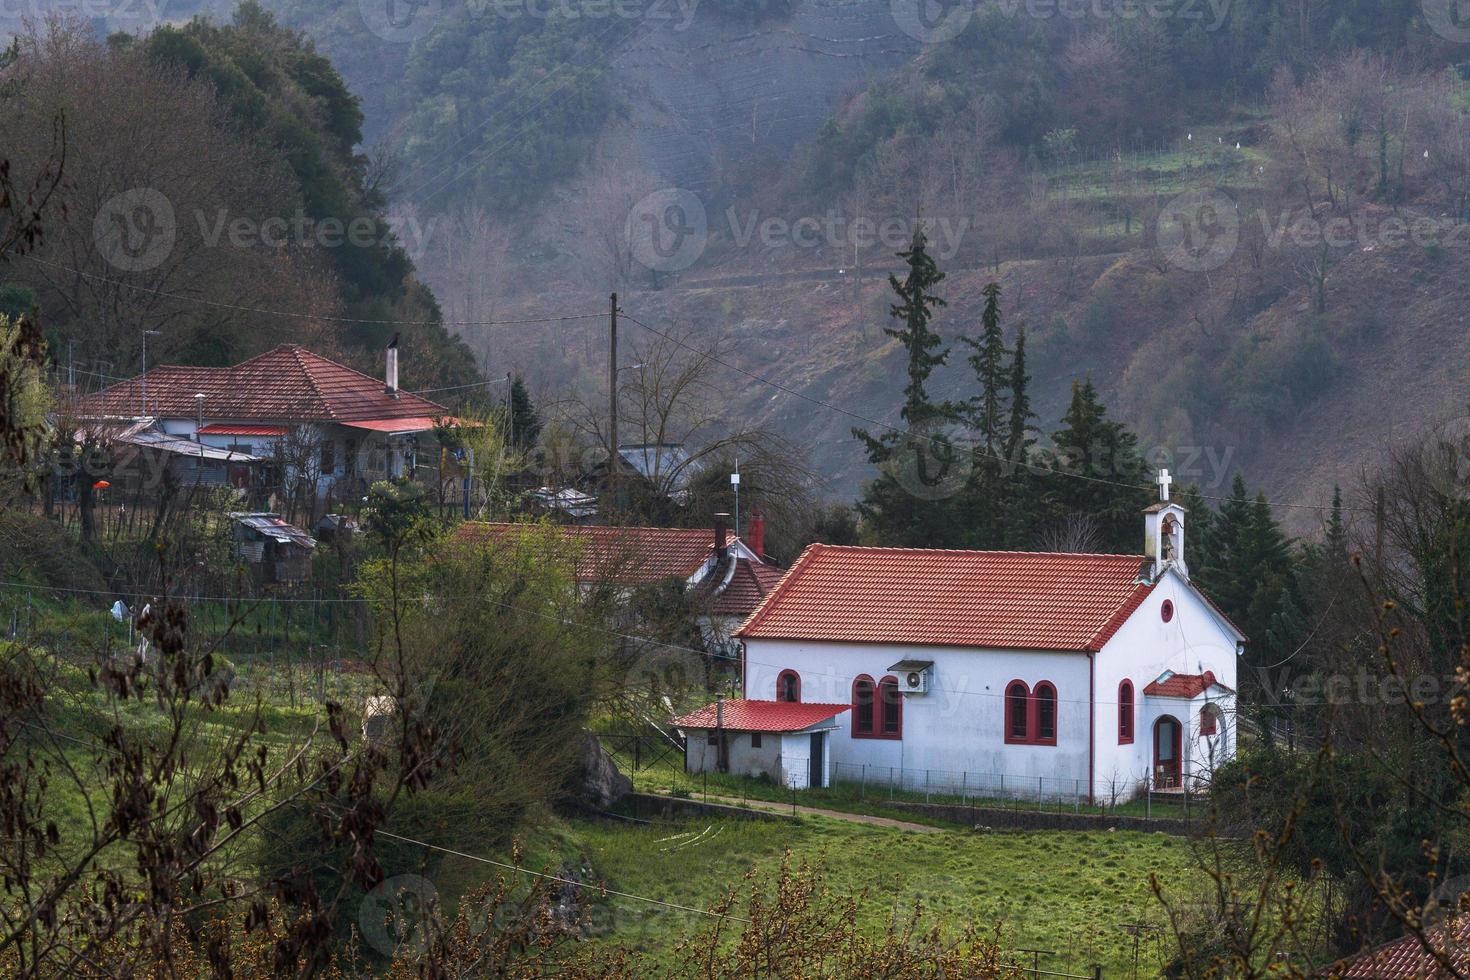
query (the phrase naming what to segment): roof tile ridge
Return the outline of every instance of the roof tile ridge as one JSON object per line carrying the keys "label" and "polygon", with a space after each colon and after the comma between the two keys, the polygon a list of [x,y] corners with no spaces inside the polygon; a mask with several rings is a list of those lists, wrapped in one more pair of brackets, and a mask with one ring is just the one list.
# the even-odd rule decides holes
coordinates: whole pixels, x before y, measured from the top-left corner
{"label": "roof tile ridge", "polygon": [[306,378],[309,386],[316,396],[325,417],[333,421],[338,421],[338,415],[326,398],[312,372],[301,355],[309,353],[313,356],[332,363],[330,359],[322,358],[299,345],[280,345],[288,350],[295,360],[302,373]]}
{"label": "roof tile ridge", "polygon": [[1156,581],[1150,583],[1138,582],[1135,587],[1088,641],[1084,648],[1088,652],[1099,652],[1157,587],[1160,582]]}
{"label": "roof tile ridge", "polygon": [[788,590],[823,550],[839,548],[844,546],[831,546],[815,541],[806,547],[798,558],[785,573],[782,578],[745,621],[733,634],[740,637],[749,629],[755,628],[767,616],[774,605]]}
{"label": "roof tile ridge", "polygon": [[1103,559],[1134,562],[1145,560],[1146,556],[1139,554],[1128,554],[1089,552],[1064,552],[986,549],[925,548],[895,546],[851,545],[839,545],[823,544],[824,549],[849,553],[862,552],[924,554],[1039,557],[1085,559]]}

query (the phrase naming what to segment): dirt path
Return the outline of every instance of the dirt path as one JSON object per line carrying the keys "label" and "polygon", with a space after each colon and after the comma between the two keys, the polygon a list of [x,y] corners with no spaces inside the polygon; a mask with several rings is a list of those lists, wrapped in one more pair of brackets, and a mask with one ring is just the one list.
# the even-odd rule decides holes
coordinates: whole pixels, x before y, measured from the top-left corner
{"label": "dirt path", "polygon": [[[797,805],[794,810],[799,814],[818,816],[855,823],[896,829],[920,833],[942,833],[941,828],[891,818]],[[789,804],[767,801],[733,798],[711,794],[707,797],[709,802],[750,808],[769,812],[790,814],[794,808]],[[705,800],[702,794],[691,798]]]}

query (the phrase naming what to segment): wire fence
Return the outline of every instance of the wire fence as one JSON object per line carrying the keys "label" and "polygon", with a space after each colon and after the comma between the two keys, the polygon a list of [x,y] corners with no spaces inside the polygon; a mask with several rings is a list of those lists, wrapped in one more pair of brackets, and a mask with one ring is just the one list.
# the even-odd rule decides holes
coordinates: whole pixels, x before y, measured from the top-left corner
{"label": "wire fence", "polygon": [[838,762],[831,765],[831,783],[834,788],[846,787],[862,799],[966,805],[985,805],[1056,812],[1099,813],[1122,809],[1141,817],[1188,818],[1192,806],[1198,806],[1199,790],[1159,786],[1147,774],[1135,779],[1111,779],[1093,792],[1085,779],[997,772],[954,771]]}

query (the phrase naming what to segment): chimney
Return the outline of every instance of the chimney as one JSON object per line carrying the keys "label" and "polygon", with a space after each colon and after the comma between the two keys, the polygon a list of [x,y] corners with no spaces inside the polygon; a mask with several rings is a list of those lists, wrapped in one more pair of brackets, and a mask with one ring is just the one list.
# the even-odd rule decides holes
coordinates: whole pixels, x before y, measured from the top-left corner
{"label": "chimney", "polygon": [[765,551],[764,547],[765,529],[764,517],[759,507],[752,508],[747,531],[747,544],[760,560],[764,561]]}
{"label": "chimney", "polygon": [[399,334],[395,333],[387,348],[386,355],[385,392],[393,397],[398,397],[399,384],[398,373],[398,352]]}
{"label": "chimney", "polygon": [[717,558],[721,559],[725,556],[729,542],[728,537],[729,533],[730,517],[729,513],[715,513],[714,518],[714,544]]}

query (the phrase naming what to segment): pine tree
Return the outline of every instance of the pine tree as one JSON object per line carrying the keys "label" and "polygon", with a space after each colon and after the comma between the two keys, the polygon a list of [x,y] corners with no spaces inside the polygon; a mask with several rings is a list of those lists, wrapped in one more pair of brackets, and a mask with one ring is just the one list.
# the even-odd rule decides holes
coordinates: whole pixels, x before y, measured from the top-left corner
{"label": "pine tree", "polygon": [[1005,409],[1004,389],[1008,380],[1006,360],[1008,355],[1000,322],[1000,286],[993,282],[984,287],[985,304],[982,319],[982,331],[979,338],[963,337],[962,341],[973,350],[968,360],[974,371],[979,390],[969,403],[971,421],[979,436],[984,456],[993,459],[1001,453],[1006,433],[1003,424]]}
{"label": "pine tree", "polygon": [[901,301],[890,306],[890,316],[900,321],[903,326],[883,328],[886,334],[903,342],[907,355],[907,381],[902,417],[912,425],[930,419],[937,412],[927,396],[927,381],[933,370],[947,361],[949,350],[935,352],[943,340],[930,326],[935,310],[948,304],[934,293],[934,288],[946,278],[927,251],[927,239],[921,228],[916,232],[910,250],[897,254],[910,268],[903,283],[891,274],[888,282]]}
{"label": "pine tree", "polygon": [[1012,358],[1010,374],[1010,409],[1004,455],[1011,466],[1024,469],[1020,464],[1025,462],[1030,448],[1035,442],[1033,421],[1035,417],[1031,409],[1028,387],[1031,379],[1026,366],[1025,338],[1025,327],[1018,327],[1016,343]]}
{"label": "pine tree", "polygon": [[888,430],[876,438],[866,430],[854,428],[851,433],[864,444],[869,461],[878,467],[878,475],[865,486],[857,507],[862,517],[866,536],[880,544],[917,547],[954,543],[954,505],[944,484],[945,476],[961,465],[959,450],[934,423],[952,411],[950,405],[931,402],[926,385],[932,370],[946,362],[949,350],[940,348],[942,339],[930,326],[935,310],[946,304],[933,290],[945,277],[927,251],[923,230],[916,233],[911,248],[899,254],[909,267],[903,282],[890,275],[889,282],[899,301],[890,307],[890,314],[901,326],[884,328],[887,334],[902,342],[907,355],[907,378],[901,415],[911,431]]}
{"label": "pine tree", "polygon": [[1059,522],[1078,517],[1089,517],[1101,530],[1103,549],[1118,553],[1137,553],[1141,541],[1140,514],[1152,497],[1150,475],[1137,447],[1137,437],[1120,422],[1109,419],[1091,381],[1073,384],[1071,404],[1062,419],[1063,427],[1051,436],[1058,456],[1051,473],[1045,475],[1048,521]]}
{"label": "pine tree", "polygon": [[512,381],[510,395],[510,433],[513,446],[523,451],[535,445],[542,427],[542,423],[521,377],[517,374]]}
{"label": "pine tree", "polygon": [[973,350],[967,360],[974,372],[977,390],[965,405],[968,423],[976,438],[972,470],[958,509],[962,517],[963,544],[982,549],[1005,548],[1007,496],[1003,491],[1005,476],[1002,455],[1007,433],[1005,413],[1009,373],[999,308],[1000,286],[992,282],[984,288],[985,304],[979,338],[963,337],[962,341]]}

